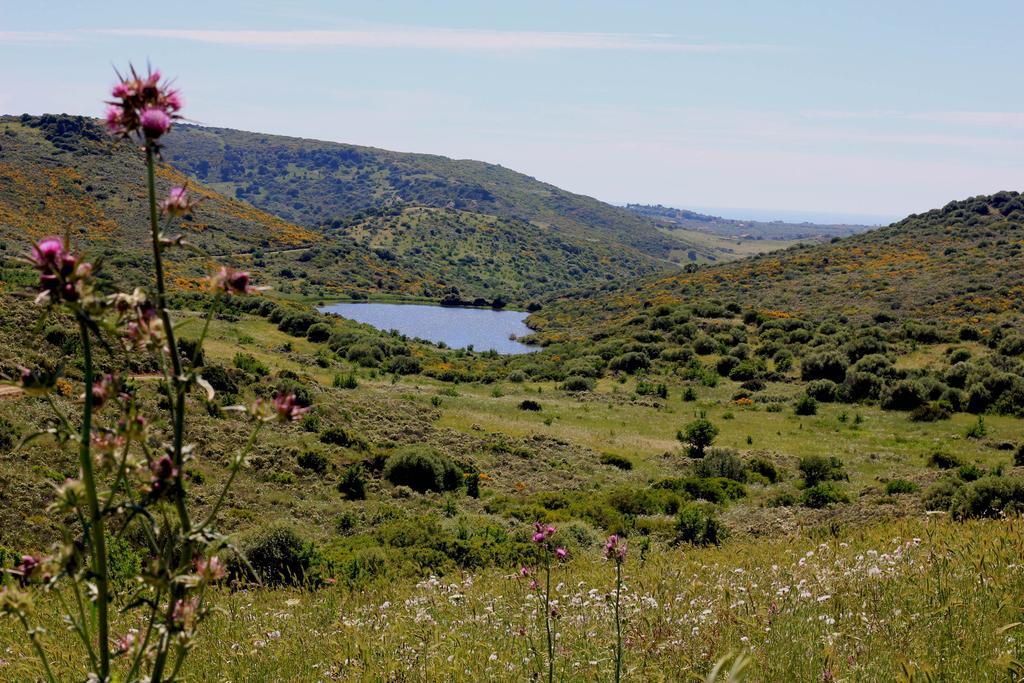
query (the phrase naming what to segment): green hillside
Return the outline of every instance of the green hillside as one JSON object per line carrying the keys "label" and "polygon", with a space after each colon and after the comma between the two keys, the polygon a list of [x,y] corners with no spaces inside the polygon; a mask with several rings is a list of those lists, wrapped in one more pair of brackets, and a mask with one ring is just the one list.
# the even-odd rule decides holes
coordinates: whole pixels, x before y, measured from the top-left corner
{"label": "green hillside", "polygon": [[821,224],[808,222],[794,223],[782,221],[762,221],[729,219],[688,210],[658,205],[628,204],[626,208],[640,215],[647,217],[672,230],[690,230],[705,232],[724,237],[742,237],[752,240],[795,240],[839,236],[847,236],[871,229],[871,226],[852,224]]}
{"label": "green hillside", "polygon": [[629,246],[656,259],[665,259],[681,244],[660,232],[654,222],[631,211],[563,190],[498,165],[423,154],[400,153],[375,148],[223,129],[179,125],[168,139],[166,157],[172,164],[229,196],[239,197],[265,210],[309,228],[342,227],[361,212],[395,203],[450,208],[527,221],[548,229],[564,239],[588,240]]}

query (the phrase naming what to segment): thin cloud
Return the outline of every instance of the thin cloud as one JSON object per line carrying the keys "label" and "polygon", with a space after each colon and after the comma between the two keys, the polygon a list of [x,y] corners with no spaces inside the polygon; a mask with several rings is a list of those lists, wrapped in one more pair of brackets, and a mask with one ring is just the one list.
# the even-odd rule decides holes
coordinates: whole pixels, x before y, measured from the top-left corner
{"label": "thin cloud", "polygon": [[829,120],[895,120],[928,122],[941,124],[986,127],[1024,127],[1024,112],[1000,111],[945,111],[915,112],[876,110],[860,111],[825,110],[812,110],[801,113],[807,118]]}
{"label": "thin cloud", "polygon": [[0,43],[7,44],[49,44],[74,42],[78,37],[72,32],[56,31],[0,31]]}
{"label": "thin cloud", "polygon": [[221,45],[285,49],[318,48],[390,48],[479,51],[600,50],[623,51],[688,52],[696,53],[764,51],[780,49],[772,45],[748,43],[688,43],[660,34],[639,34],[482,30],[474,29],[375,27],[347,30],[183,30],[145,28],[100,30],[95,32],[105,35],[187,41]]}

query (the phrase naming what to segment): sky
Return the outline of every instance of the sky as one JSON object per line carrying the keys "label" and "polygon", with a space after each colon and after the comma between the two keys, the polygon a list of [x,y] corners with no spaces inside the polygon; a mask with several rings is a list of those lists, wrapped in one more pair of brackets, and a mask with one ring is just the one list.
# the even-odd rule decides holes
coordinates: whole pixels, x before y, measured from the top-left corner
{"label": "sky", "polygon": [[197,123],[488,161],[611,203],[656,203],[751,218],[885,222],[965,197],[1024,187],[1024,88],[1019,87],[1024,44],[1018,37],[1024,6],[1019,0],[870,0],[564,1],[466,2],[226,1],[154,3],[0,0],[0,113],[47,112],[100,116],[115,67],[150,62],[175,79],[186,100],[185,116]]}

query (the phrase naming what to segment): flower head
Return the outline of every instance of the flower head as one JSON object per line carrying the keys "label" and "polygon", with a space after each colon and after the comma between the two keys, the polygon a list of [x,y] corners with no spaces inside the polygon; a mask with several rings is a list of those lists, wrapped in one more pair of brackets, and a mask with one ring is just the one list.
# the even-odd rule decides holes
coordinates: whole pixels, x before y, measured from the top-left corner
{"label": "flower head", "polygon": [[555,551],[555,555],[556,559],[560,560],[564,560],[567,558],[568,554],[567,550],[562,547],[558,547]]}
{"label": "flower head", "polygon": [[272,404],[278,419],[285,422],[297,420],[304,414],[310,410],[310,408],[299,404],[294,393],[289,394],[278,394],[274,396]]}
{"label": "flower head", "polygon": [[217,581],[226,577],[226,569],[224,563],[216,556],[212,556],[208,558],[199,558],[196,562],[196,572],[207,581]]}
{"label": "flower head", "polygon": [[39,273],[39,295],[36,302],[49,304],[63,302],[73,303],[81,300],[91,289],[92,264],[80,260],[78,256],[71,253],[65,241],[58,237],[48,237],[33,245],[27,260]]}
{"label": "flower head", "polygon": [[251,278],[249,273],[244,271],[239,271],[226,267],[222,267],[217,274],[210,278],[210,285],[213,290],[223,292],[229,295],[235,295],[248,294],[254,291],[250,281]]}
{"label": "flower head", "polygon": [[155,496],[161,496],[172,487],[178,474],[178,469],[169,455],[165,454],[150,464],[151,478],[149,486],[149,492]]}
{"label": "flower head", "polygon": [[111,96],[115,99],[109,103],[106,120],[107,127],[113,134],[125,137],[140,135],[152,143],[169,131],[174,120],[181,118],[178,113],[182,106],[180,94],[166,83],[161,83],[161,73],[154,69],[143,77],[132,66],[127,76],[122,77],[111,89]]}
{"label": "flower head", "polygon": [[161,214],[165,216],[180,216],[188,214],[198,202],[191,199],[185,187],[175,187],[170,190],[166,199],[162,200],[159,204]]}
{"label": "flower head", "polygon": [[613,559],[620,563],[625,560],[627,551],[627,546],[625,542],[616,535],[609,536],[604,548],[604,555],[606,559]]}

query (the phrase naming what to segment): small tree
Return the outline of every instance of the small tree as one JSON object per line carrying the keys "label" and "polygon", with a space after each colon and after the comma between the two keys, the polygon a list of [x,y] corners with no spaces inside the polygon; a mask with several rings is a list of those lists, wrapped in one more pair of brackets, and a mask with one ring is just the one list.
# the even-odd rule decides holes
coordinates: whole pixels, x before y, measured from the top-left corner
{"label": "small tree", "polygon": [[703,458],[706,450],[714,441],[719,433],[719,428],[707,419],[703,412],[700,417],[686,425],[683,430],[677,433],[677,438],[686,446],[691,457],[698,458]]}

